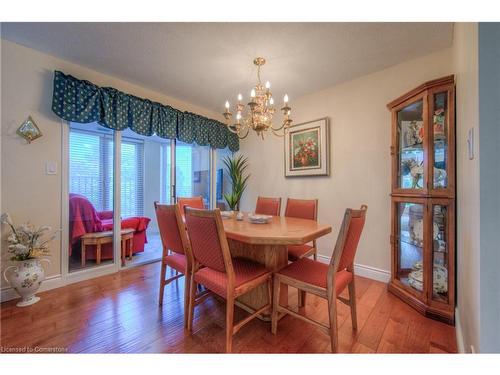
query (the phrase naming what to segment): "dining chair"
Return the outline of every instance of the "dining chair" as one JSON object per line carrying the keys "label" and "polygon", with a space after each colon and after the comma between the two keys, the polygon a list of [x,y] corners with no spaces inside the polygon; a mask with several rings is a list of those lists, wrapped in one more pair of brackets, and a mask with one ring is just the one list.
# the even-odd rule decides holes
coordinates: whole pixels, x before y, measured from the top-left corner
{"label": "dining chair", "polygon": [[[364,204],[359,210],[351,209],[346,209],[332,257],[329,265],[306,258],[300,259],[277,272],[274,276],[273,306],[271,330],[274,335],[277,331],[278,317],[279,313],[287,313],[301,320],[314,324],[330,336],[332,352],[338,352],[338,336],[336,299],[350,306],[352,323],[352,328],[357,331],[356,303],[354,269],[354,259],[361,234],[364,226],[367,208]],[[279,304],[280,284],[282,283],[289,285],[302,291],[314,294],[328,301],[329,325],[311,319],[304,314],[299,313]],[[347,286],[349,294],[349,299],[339,296]]]}
{"label": "dining chair", "polygon": [[[187,230],[194,261],[191,276],[188,321],[188,331],[192,331],[194,307],[198,303],[193,296],[199,284],[216,294],[226,299],[226,352],[232,352],[232,338],[241,328],[245,324],[263,312],[271,310],[271,271],[267,270],[264,265],[242,258],[231,258],[230,252],[219,209],[211,210],[203,210],[186,207],[185,214]],[[236,298],[267,282],[268,298],[268,303],[234,325],[234,306]]]}
{"label": "dining chair", "polygon": [[280,215],[281,207],[281,198],[275,198],[261,197],[259,196],[256,203],[255,214],[278,216]]}
{"label": "dining chair", "polygon": [[[313,220],[317,221],[318,199],[309,200],[288,198],[285,210],[285,217],[292,217]],[[317,256],[316,239],[311,244],[293,245],[288,245],[288,260],[293,261],[306,257],[313,256],[314,260],[317,260]]]}
{"label": "dining chair", "polygon": [[190,207],[195,208],[202,209],[206,208],[204,206],[203,196],[197,196],[195,197],[179,197],[177,198],[177,202],[181,214],[183,218],[184,216],[185,211],[184,207]]}
{"label": "dining chair", "polygon": [[[192,265],[192,257],[184,223],[178,205],[167,205],[156,202],[154,204],[163,249],[162,256],[159,296],[159,305],[163,305],[164,290],[166,285],[179,278],[185,274],[184,297],[184,326],[187,327],[190,276]],[[165,279],[167,265],[176,271],[176,275],[168,279]]]}

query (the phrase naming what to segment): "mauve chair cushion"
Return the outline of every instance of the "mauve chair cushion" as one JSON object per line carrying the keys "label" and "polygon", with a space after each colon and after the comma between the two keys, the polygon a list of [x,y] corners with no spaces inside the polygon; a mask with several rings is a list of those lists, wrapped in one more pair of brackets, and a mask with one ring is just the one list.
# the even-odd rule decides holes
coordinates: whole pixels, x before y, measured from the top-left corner
{"label": "mauve chair cushion", "polygon": [[184,217],[184,207],[188,207],[200,209],[204,209],[204,204],[203,199],[200,195],[199,197],[179,197],[178,200],[178,205],[182,216],[183,215]]}
{"label": "mauve chair cushion", "polygon": [[[238,258],[233,258],[232,262],[235,275],[235,288],[236,288],[252,280],[269,272],[264,265],[246,259]],[[206,267],[196,272],[194,278],[196,282],[203,285],[210,290],[223,297],[226,297],[227,293],[227,274],[224,272],[220,272],[210,268]]]}
{"label": "mauve chair cushion", "polygon": [[174,210],[169,210],[158,208],[156,211],[158,225],[163,246],[167,249],[179,254],[184,254],[184,249],[178,224],[176,214]]}
{"label": "mauve chair cushion", "polygon": [[279,216],[280,214],[280,199],[278,198],[272,198],[258,197],[255,212],[255,214],[269,215],[274,216]]}
{"label": "mauve chair cushion", "polygon": [[206,217],[196,216],[188,214],[186,217],[186,225],[188,234],[191,244],[192,251],[195,259],[204,266],[209,267],[220,272],[225,272],[225,266],[221,244],[219,238],[215,217]]}
{"label": "mauve chair cushion", "polygon": [[[328,265],[308,258],[303,258],[292,263],[278,272],[279,274],[313,285],[326,289],[327,285],[327,281]],[[352,279],[352,273],[345,270],[337,272],[335,279],[335,289],[337,296],[342,292]]]}
{"label": "mauve chair cushion", "polygon": [[313,220],[315,220],[316,207],[317,201],[315,200],[290,199],[288,198],[285,214],[286,217],[292,217]]}
{"label": "mauve chair cushion", "polygon": [[165,263],[172,268],[179,272],[184,274],[186,273],[187,265],[187,260],[185,255],[181,254],[173,253],[175,254],[169,255],[165,258]]}
{"label": "mauve chair cushion", "polygon": [[314,247],[309,245],[306,244],[302,245],[289,245],[288,248],[288,259],[292,261],[295,261],[299,259],[313,248]]}
{"label": "mauve chair cushion", "polygon": [[365,216],[357,218],[351,218],[346,239],[340,261],[338,270],[342,270],[349,266],[349,265],[353,263],[357,248],[363,229],[365,221]]}

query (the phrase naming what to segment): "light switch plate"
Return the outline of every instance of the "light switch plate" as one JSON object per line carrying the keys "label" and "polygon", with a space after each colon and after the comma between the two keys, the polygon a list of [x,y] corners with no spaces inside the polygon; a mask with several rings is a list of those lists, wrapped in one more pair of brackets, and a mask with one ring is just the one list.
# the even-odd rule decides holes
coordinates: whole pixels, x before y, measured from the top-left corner
{"label": "light switch plate", "polygon": [[474,159],[474,129],[473,127],[468,130],[467,142],[468,154],[469,161]]}
{"label": "light switch plate", "polygon": [[49,175],[57,175],[57,162],[55,161],[47,161],[46,164],[46,174]]}

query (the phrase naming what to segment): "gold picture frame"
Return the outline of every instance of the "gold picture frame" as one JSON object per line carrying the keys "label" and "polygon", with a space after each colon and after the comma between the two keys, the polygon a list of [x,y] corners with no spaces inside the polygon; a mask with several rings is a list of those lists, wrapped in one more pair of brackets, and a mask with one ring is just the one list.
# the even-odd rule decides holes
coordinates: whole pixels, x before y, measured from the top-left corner
{"label": "gold picture frame", "polygon": [[291,126],[284,140],[284,157],[285,177],[316,176],[329,176],[330,172],[330,146],[329,119],[327,117]]}
{"label": "gold picture frame", "polygon": [[28,144],[32,142],[34,140],[41,137],[43,134],[34,121],[30,115],[27,120],[25,120],[17,130],[17,134],[27,140]]}

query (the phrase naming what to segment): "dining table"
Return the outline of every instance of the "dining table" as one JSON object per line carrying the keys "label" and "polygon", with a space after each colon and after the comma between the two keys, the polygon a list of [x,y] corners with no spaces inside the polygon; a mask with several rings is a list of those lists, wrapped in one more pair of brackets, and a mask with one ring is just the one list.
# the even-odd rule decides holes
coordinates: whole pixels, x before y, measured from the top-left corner
{"label": "dining table", "polygon": [[[280,216],[272,216],[268,223],[254,223],[249,220],[249,214],[244,212],[242,220],[237,220],[236,215],[223,219],[224,228],[232,257],[242,257],[263,264],[269,271],[276,272],[288,265],[288,245],[300,245],[308,243],[331,232],[333,227],[326,224],[322,224],[314,220]],[[254,312],[268,303],[268,287],[264,284],[237,298],[235,302],[239,307],[249,312]],[[286,306],[288,302],[288,287],[282,283],[280,290],[280,304]],[[270,321],[270,312],[258,316],[261,320]]]}

